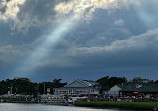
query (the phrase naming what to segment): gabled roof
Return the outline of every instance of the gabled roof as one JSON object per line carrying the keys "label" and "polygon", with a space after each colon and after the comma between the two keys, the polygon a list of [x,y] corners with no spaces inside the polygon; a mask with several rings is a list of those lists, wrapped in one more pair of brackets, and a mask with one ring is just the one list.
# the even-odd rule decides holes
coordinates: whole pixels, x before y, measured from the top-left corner
{"label": "gabled roof", "polygon": [[63,87],[78,87],[80,86],[72,86],[74,85],[72,84],[78,83],[78,85],[81,84],[79,85],[83,85],[81,87],[91,87],[97,84],[99,84],[94,81],[90,80],[82,80],[78,79],[76,80],[75,80],[71,82],[70,82],[65,86]]}
{"label": "gabled roof", "polygon": [[62,87],[60,88],[54,88],[54,90],[58,90],[56,89],[61,90],[65,90],[63,89],[69,90],[82,89],[87,89],[100,90],[93,87]]}
{"label": "gabled roof", "polygon": [[128,92],[128,91],[137,92],[158,92],[158,84],[156,83],[150,83],[138,84],[130,83],[132,84],[120,85],[116,85],[121,88],[121,91]]}
{"label": "gabled roof", "polygon": [[80,81],[89,86],[95,86],[93,85],[100,84],[92,80],[80,80]]}

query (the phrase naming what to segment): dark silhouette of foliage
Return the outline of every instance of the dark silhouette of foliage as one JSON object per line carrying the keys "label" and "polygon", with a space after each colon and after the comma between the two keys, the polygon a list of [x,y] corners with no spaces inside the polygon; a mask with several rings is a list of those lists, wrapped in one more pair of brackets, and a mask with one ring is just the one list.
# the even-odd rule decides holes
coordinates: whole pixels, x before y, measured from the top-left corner
{"label": "dark silhouette of foliage", "polygon": [[142,77],[136,77],[132,79],[131,83],[141,84],[144,83],[150,83],[155,82],[153,80],[141,78]]}
{"label": "dark silhouette of foliage", "polygon": [[102,88],[101,90],[103,91],[104,90],[108,90],[112,87],[118,84],[126,83],[127,81],[128,80],[124,77],[111,77],[107,76],[102,78],[101,78],[96,81],[97,82],[101,84]]}
{"label": "dark silhouette of foliage", "polygon": [[31,95],[35,95],[35,96],[39,94],[44,94],[44,84],[45,86],[45,93],[47,93],[47,88],[51,88],[51,93],[53,93],[53,88],[64,87],[62,86],[66,85],[65,83],[61,83],[61,80],[63,79],[54,79],[53,82],[49,82],[35,83],[31,82],[28,78],[13,78],[15,79],[10,79],[2,80],[0,83],[0,92],[1,96],[3,94],[7,94],[9,90],[10,92],[11,90],[11,86],[12,88],[12,94],[16,94]]}
{"label": "dark silhouette of foliage", "polygon": [[[51,89],[49,93],[53,94],[53,88],[57,88],[62,87],[66,85],[66,83],[61,83],[62,79],[55,79],[51,82],[47,82],[35,83],[31,82],[31,80],[27,78],[16,78],[12,79],[8,79],[0,81],[0,94],[7,94],[9,90],[10,92],[12,86],[12,94],[17,94],[30,95],[34,95],[34,97],[37,97],[38,94],[47,94],[47,88],[49,88]],[[143,83],[150,83],[155,81],[147,79],[143,79],[139,77],[133,78],[134,79],[128,82],[126,78],[124,77],[113,77],[105,76],[107,77],[103,77],[97,80],[96,82],[100,83],[101,87],[102,87],[100,92],[102,92],[106,90],[108,90],[115,85],[121,84],[136,83],[140,84]],[[158,83],[158,80],[154,82],[156,83]]]}

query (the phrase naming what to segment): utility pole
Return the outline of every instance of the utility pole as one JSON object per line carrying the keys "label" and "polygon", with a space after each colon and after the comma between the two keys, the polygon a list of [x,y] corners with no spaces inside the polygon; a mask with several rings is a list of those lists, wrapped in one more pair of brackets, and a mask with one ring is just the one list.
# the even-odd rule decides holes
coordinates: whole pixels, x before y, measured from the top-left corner
{"label": "utility pole", "polygon": [[45,82],[44,84],[44,95],[45,93]]}
{"label": "utility pole", "polygon": [[12,91],[13,87],[11,82],[10,93],[12,96]]}
{"label": "utility pole", "polygon": [[39,90],[39,84],[37,82],[37,96],[38,98]]}
{"label": "utility pole", "polygon": [[11,82],[10,93],[10,102],[12,99],[12,91],[13,85],[12,87],[13,84]]}

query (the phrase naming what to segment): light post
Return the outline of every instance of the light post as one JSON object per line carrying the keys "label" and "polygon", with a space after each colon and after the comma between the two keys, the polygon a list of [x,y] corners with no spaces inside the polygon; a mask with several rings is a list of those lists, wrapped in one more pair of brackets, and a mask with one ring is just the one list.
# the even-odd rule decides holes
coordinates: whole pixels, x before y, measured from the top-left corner
{"label": "light post", "polygon": [[10,93],[8,94],[12,95],[12,91],[13,87],[11,82],[11,86],[7,88],[10,88]]}
{"label": "light post", "polygon": [[10,97],[10,101],[11,101],[12,91],[13,87],[11,82],[11,87],[7,87],[10,88],[10,92],[8,93]]}
{"label": "light post", "polygon": [[12,87],[13,89],[12,84],[11,82],[11,90],[10,88],[11,92],[11,96],[12,94]]}

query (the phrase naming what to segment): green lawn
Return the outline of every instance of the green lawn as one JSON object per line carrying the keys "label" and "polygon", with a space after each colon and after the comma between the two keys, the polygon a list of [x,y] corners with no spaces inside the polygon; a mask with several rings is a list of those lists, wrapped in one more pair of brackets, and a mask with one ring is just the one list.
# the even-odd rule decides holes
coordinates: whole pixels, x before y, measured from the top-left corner
{"label": "green lawn", "polygon": [[91,102],[76,102],[75,104],[76,106],[85,107],[97,107],[112,108],[117,108],[132,109],[147,110],[149,110],[158,109],[158,102],[113,102],[99,101],[93,101]]}

